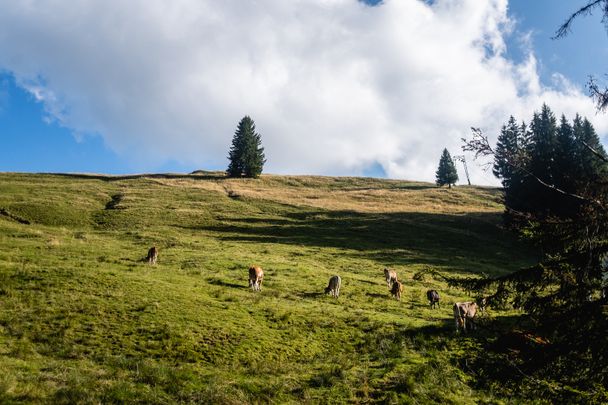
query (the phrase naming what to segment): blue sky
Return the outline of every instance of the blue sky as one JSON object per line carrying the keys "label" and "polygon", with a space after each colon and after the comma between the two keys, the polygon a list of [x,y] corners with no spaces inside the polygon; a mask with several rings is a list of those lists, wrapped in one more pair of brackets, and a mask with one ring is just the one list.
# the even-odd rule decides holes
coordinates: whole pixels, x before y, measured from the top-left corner
{"label": "blue sky", "polygon": [[[20,10],[14,10],[21,20],[12,27],[0,22],[0,33],[24,37],[33,50],[29,56],[18,43],[0,45],[0,136],[3,146],[0,150],[0,171],[37,172],[85,172],[114,174],[140,172],[189,172],[197,169],[224,170],[225,158],[233,130],[229,122],[236,124],[241,116],[259,110],[258,114],[252,114],[264,140],[267,133],[270,146],[267,151],[271,171],[277,173],[297,173],[342,174],[400,177],[428,180],[436,163],[412,163],[420,153],[412,144],[429,150],[422,140],[412,135],[424,122],[415,128],[392,122],[391,114],[380,123],[365,128],[366,133],[349,135],[350,127],[341,128],[341,123],[323,126],[327,119],[294,121],[313,109],[339,91],[348,92],[344,85],[322,97],[315,93],[310,104],[304,103],[291,93],[291,80],[266,90],[263,79],[251,91],[281,92],[286,102],[266,108],[260,107],[255,100],[243,99],[244,110],[222,108],[239,102],[222,93],[206,99],[195,93],[186,99],[188,103],[201,101],[200,111],[186,112],[187,107],[164,106],[156,111],[153,107],[163,102],[167,87],[156,90],[154,82],[163,75],[160,68],[148,73],[152,79],[145,84],[137,83],[138,72],[130,80],[117,86],[108,97],[124,104],[123,114],[118,114],[90,101],[99,89],[83,87],[96,77],[97,62],[74,67],[66,63],[59,63],[43,51],[48,48],[69,49],[76,55],[83,49],[79,43],[65,43],[61,36],[61,24],[41,26],[35,18]],[[516,64],[524,64],[531,48],[536,59],[536,71],[542,84],[549,87],[554,86],[554,73],[562,74],[572,85],[583,87],[590,73],[600,77],[608,68],[604,62],[608,59],[608,38],[598,15],[577,20],[569,37],[553,41],[551,37],[569,13],[585,2],[576,0],[510,0],[508,16],[514,29],[509,35],[503,35],[507,48],[505,59]],[[390,83],[396,79],[404,89],[418,89],[415,83],[402,83],[399,70],[393,71],[386,68],[388,61],[374,78],[379,84],[370,90],[359,83],[352,99],[380,99],[377,106],[386,106],[399,96],[395,95]],[[340,162],[329,162],[327,157],[315,161],[313,149],[309,159],[302,157],[300,166],[292,163],[299,160],[298,149],[305,154],[301,141],[302,135],[294,134],[295,139],[285,139],[285,128],[293,127],[325,134],[315,141],[320,151],[333,150],[341,152]],[[294,79],[298,74],[286,67],[287,74],[276,66],[285,67],[294,58],[307,58],[307,52],[314,52],[306,42],[298,55],[278,56],[276,63],[255,62],[249,70],[254,80],[258,69],[264,78],[285,75]],[[139,49],[120,49],[128,40],[112,41],[107,42],[107,55],[117,55],[116,59],[102,60],[106,64],[101,71],[122,78],[122,71],[132,69],[138,62],[122,63],[121,52],[138,57]],[[360,35],[374,34],[373,24],[391,25],[391,16],[382,16],[379,22],[361,17],[361,10],[339,9],[346,17],[343,23],[348,29],[354,29],[350,24],[368,24],[369,28],[356,27]],[[371,144],[363,138],[377,130],[379,141],[402,151],[403,159]],[[167,52],[177,60],[166,80],[170,84],[182,70],[187,77],[193,73],[177,66],[182,57],[172,45]],[[283,7],[276,10],[269,18],[287,13],[299,12],[298,18],[318,18],[319,9],[287,10]],[[351,53],[353,66],[363,61],[369,65],[388,54],[378,54],[374,59],[366,60],[370,47],[363,47],[360,53]],[[334,113],[342,120],[354,111],[384,108],[363,103],[349,106],[349,110]],[[213,72],[232,69],[231,59],[211,53],[206,57],[220,60]],[[313,54],[310,64],[323,80],[326,60]],[[460,134],[453,132],[449,141],[438,137],[437,143],[437,159],[445,141],[455,146]],[[256,118],[282,115],[290,117],[289,125]],[[447,135],[452,124],[466,128],[466,123],[447,123],[432,130]],[[294,20],[294,32],[301,36],[316,35],[321,26],[314,32],[308,32]],[[208,37],[190,45],[202,53],[207,52]],[[207,94],[212,83],[202,78],[195,83],[201,86],[200,92]],[[240,18],[240,11],[227,8],[222,15],[226,18]],[[387,30],[384,34],[368,41],[391,42],[391,32]],[[393,13],[406,12],[394,4],[394,0],[376,8],[393,7]],[[324,53],[323,36],[310,40]],[[158,38],[151,27],[136,34]],[[138,147],[146,139],[158,143],[158,147]],[[497,121],[488,127],[495,128],[500,124],[500,113],[490,115]],[[310,86],[310,82],[299,83],[293,79],[299,91]],[[152,114],[157,121],[149,126],[142,122]],[[340,97],[328,104],[335,107],[349,97]],[[143,56],[155,62],[154,47]],[[185,104],[183,92],[171,96]],[[100,48],[104,47],[106,33],[100,32]],[[330,59],[335,51],[335,44],[327,46]],[[273,55],[280,51],[279,47],[262,51]],[[345,132],[344,138],[330,138],[335,132]],[[401,138],[394,138],[384,132],[400,132]],[[83,10],[82,18],[100,11]],[[340,65],[336,70],[350,72],[349,67]],[[404,104],[417,103],[409,99],[398,98]],[[139,107],[139,99],[154,106]],[[268,41],[277,41],[269,28]],[[83,80],[71,81],[71,77],[82,74]],[[282,111],[282,105],[296,106],[291,110]],[[319,106],[319,114],[326,113],[327,107]],[[168,128],[163,136],[161,129],[166,121]],[[339,41],[344,39],[341,35],[330,32]],[[135,87],[132,93],[125,93],[131,84]],[[406,69],[417,69],[404,61]],[[209,63],[207,58],[201,65],[205,69]],[[155,97],[160,98],[156,104],[149,101]],[[195,150],[201,150],[200,159],[196,157]],[[170,128],[177,122],[175,135]],[[217,40],[230,41],[229,35]],[[22,62],[35,54],[30,63]],[[332,83],[331,71],[326,83]],[[523,106],[512,113],[527,110]],[[472,111],[472,121],[479,115]],[[111,127],[118,120],[121,126]],[[204,135],[190,136],[199,131]],[[180,153],[189,156],[182,160]],[[165,122],[158,115],[167,116]],[[484,124],[470,121],[470,125]],[[159,140],[170,138],[165,144]],[[327,18],[333,22],[336,16]]]}

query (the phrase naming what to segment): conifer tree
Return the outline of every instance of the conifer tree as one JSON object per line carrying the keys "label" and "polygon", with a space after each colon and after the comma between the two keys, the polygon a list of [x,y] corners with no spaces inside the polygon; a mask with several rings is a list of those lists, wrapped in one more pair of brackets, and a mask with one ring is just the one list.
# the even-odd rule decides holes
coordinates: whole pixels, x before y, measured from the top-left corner
{"label": "conifer tree", "polygon": [[554,162],[557,136],[557,122],[555,116],[549,107],[544,103],[540,113],[534,113],[533,118],[530,124],[530,135],[528,149],[528,160],[525,168],[531,176],[526,176],[524,183],[525,195],[522,195],[526,202],[525,203],[528,207],[527,211],[534,214],[545,215],[549,213],[554,206],[553,203],[557,202],[552,190],[548,189],[533,178],[535,177],[548,184],[554,184],[555,166]]}
{"label": "conifer tree", "polygon": [[605,162],[598,158],[593,151],[606,158],[607,155],[593,126],[586,117],[578,124],[580,125],[574,135],[576,142],[576,153],[578,156],[578,174],[583,182],[590,183],[594,183],[601,179],[605,178],[607,171]]}
{"label": "conifer tree", "polygon": [[256,178],[262,173],[264,163],[266,162],[264,153],[264,149],[261,145],[261,135],[255,132],[255,123],[249,116],[245,116],[239,123],[233,138],[228,158],[229,164],[227,171],[228,176],[233,177],[243,177],[241,176]]}
{"label": "conifer tree", "polygon": [[552,183],[555,149],[556,145],[557,125],[555,116],[549,107],[544,103],[540,113],[535,113],[531,125],[531,135],[530,154],[531,162],[530,169],[533,174],[547,182]]}
{"label": "conifer tree", "polygon": [[[576,146],[572,127],[563,114],[562,114],[559,127],[557,130],[553,174],[554,185],[560,189],[571,193],[576,191],[575,183],[577,180],[577,172],[576,163],[577,157],[575,152]],[[565,216],[577,211],[579,208],[579,202],[567,196],[559,195],[554,197],[553,212],[560,216]]]}
{"label": "conifer tree", "polygon": [[456,168],[454,163],[446,147],[444,150],[440,159],[438,168],[436,172],[436,183],[439,187],[447,184],[449,188],[458,181],[458,176]]}
{"label": "conifer tree", "polygon": [[527,181],[527,177],[525,171],[517,164],[524,159],[529,150],[529,142],[530,134],[525,123],[518,125],[514,117],[511,116],[507,124],[503,125],[496,147],[493,169],[493,174],[502,180],[504,194],[505,210],[505,220],[508,224],[512,224],[513,217],[516,213],[526,211],[526,199],[525,197]]}
{"label": "conifer tree", "polygon": [[508,123],[502,127],[502,129],[497,141],[493,170],[493,174],[502,180],[503,187],[508,188],[511,184],[514,174],[514,168],[513,161],[517,156],[519,148],[518,143],[520,128],[517,124],[514,117],[510,116]]}

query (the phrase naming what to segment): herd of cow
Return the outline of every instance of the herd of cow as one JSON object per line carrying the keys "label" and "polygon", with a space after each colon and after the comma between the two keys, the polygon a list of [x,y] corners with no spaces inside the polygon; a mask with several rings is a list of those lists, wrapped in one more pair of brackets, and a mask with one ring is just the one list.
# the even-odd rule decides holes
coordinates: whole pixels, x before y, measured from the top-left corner
{"label": "herd of cow", "polygon": [[[453,305],[453,310],[456,329],[457,333],[461,328],[465,333],[467,329],[475,329],[475,324],[474,320],[478,310],[484,311],[486,301],[483,297],[479,302],[458,302]],[[385,267],[384,274],[387,286],[392,296],[400,301],[403,290],[403,283],[399,281],[396,271]],[[256,291],[261,291],[261,287],[264,275],[262,268],[258,266],[251,266],[249,269],[249,287]],[[325,294],[329,294],[335,298],[339,297],[341,282],[341,277],[337,275],[333,275],[329,280],[328,286],[324,290]],[[439,307],[440,295],[436,290],[432,289],[426,293],[431,308]],[[144,259],[150,264],[156,264],[158,256],[158,250],[155,246],[149,249],[147,257]]]}
{"label": "herd of cow", "polygon": [[[474,329],[475,327],[474,319],[477,314],[478,309],[482,311],[485,309],[486,298],[481,298],[479,304],[476,302],[458,302],[453,305],[454,318],[457,332],[461,329],[466,332],[467,328]],[[403,284],[398,280],[397,271],[385,268],[384,273],[388,288],[393,296],[399,300],[400,300],[403,289]],[[432,289],[425,292],[430,305],[433,308],[439,307],[440,295],[436,290]],[[331,286],[331,284],[333,279],[339,276],[333,276],[330,280],[330,285],[326,290],[326,294]]]}

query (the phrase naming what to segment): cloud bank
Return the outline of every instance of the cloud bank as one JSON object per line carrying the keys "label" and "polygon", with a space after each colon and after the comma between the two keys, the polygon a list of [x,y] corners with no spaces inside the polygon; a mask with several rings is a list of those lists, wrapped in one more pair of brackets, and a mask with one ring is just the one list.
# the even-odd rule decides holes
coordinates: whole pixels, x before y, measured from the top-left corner
{"label": "cloud bank", "polygon": [[[170,2],[158,0],[19,1],[0,1],[0,68],[10,73],[43,104],[50,118],[73,130],[76,136],[99,135],[117,154],[132,160],[134,167],[149,171],[171,160],[197,168],[225,168],[228,148],[238,120],[248,114],[255,120],[268,156],[266,173],[361,174],[368,168],[380,165],[389,177],[432,180],[443,147],[460,155],[461,137],[469,135],[469,126],[480,126],[494,136],[510,114],[525,120],[546,101],[556,113],[573,116],[576,111],[588,116],[601,134],[608,132],[606,117],[596,115],[592,103],[581,90],[556,73],[551,87],[541,85],[533,52],[520,64],[507,59],[505,39],[515,23],[508,18],[507,0],[436,0],[432,5],[416,0],[387,0],[374,8],[355,0],[220,0],[178,0]],[[472,167],[474,183],[491,183],[491,175]]]}

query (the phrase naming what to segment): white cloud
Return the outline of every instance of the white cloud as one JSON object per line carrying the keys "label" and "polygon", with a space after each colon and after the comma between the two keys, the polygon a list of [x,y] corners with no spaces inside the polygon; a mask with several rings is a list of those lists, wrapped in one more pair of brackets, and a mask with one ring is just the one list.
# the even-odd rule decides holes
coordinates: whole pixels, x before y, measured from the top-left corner
{"label": "white cloud", "polygon": [[[432,180],[441,151],[445,146],[454,154],[460,153],[460,138],[469,134],[469,126],[480,126],[493,135],[510,114],[526,119],[546,101],[557,113],[588,115],[600,133],[608,132],[606,117],[596,116],[590,99],[560,75],[551,88],[541,85],[532,51],[522,64],[515,64],[505,56],[505,36],[514,27],[507,15],[507,0],[436,0],[432,6],[417,0],[386,0],[380,7],[369,7],[355,0],[223,0],[182,0],[170,2],[158,0],[20,1],[0,1],[0,68],[13,72],[19,83],[43,102],[49,115],[78,134],[100,134],[113,151],[133,159],[135,166],[148,171],[171,159],[198,168],[226,166],[226,154],[237,122],[244,114],[252,115],[262,136],[268,159],[266,171],[280,173],[357,174],[378,161],[390,177]],[[473,168],[473,182],[486,183],[493,181],[490,175]]]}

